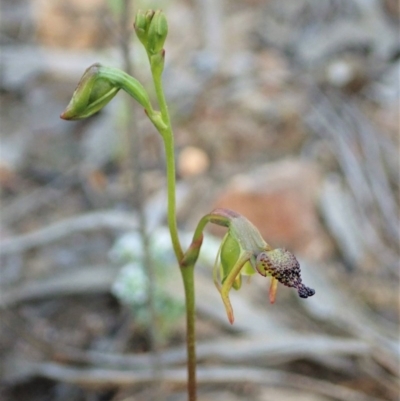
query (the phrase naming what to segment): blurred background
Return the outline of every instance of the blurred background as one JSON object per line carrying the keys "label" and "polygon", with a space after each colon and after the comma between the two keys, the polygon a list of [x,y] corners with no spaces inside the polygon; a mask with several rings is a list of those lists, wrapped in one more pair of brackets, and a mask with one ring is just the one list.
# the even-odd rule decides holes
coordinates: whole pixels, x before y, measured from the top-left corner
{"label": "blurred background", "polygon": [[232,295],[236,324],[230,326],[212,279],[212,268],[223,230],[209,229],[196,272],[199,400],[242,401],[348,401],[397,400],[399,396],[399,81],[399,4],[394,0],[178,0],[162,1],[110,0],[1,0],[1,54],[0,95],[1,103],[0,184],[1,196],[0,399],[6,401],[90,401],[185,400],[185,330],[181,279],[172,254],[166,223],[166,186],[163,148],[159,137],[140,108],[122,93],[95,117],[75,123],[59,120],[85,68],[96,62],[122,68],[137,77],[155,98],[146,58],[133,33],[132,25],[137,8],[163,8],[170,24],[166,46],[165,88],[176,136],[178,221],[183,243],[187,244],[199,218],[216,207],[233,208],[253,222],[272,246],[288,248],[300,258],[304,283],[317,291],[314,298],[299,300],[295,291],[280,286],[275,305],[268,304],[268,280],[258,275]]}

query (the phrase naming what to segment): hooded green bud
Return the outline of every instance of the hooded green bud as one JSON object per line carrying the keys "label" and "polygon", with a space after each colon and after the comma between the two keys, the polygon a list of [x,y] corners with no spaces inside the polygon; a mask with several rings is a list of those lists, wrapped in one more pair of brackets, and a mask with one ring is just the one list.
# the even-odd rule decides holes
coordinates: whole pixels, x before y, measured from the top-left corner
{"label": "hooded green bud", "polygon": [[151,55],[161,54],[168,32],[168,26],[166,18],[163,12],[160,10],[155,11],[151,10],[146,11],[140,10],[136,14],[134,26],[137,36],[145,48],[150,57]]}
{"label": "hooded green bud", "polygon": [[168,27],[167,20],[164,14],[161,10],[157,10],[151,20],[148,30],[147,46],[146,47],[147,51],[151,54],[155,54],[160,52],[163,48],[168,32]]}
{"label": "hooded green bud", "polygon": [[146,110],[150,110],[151,106],[148,94],[141,84],[134,78],[119,69],[103,66],[97,63],[88,68],[83,75],[74,93],[70,102],[65,110],[60,117],[66,120],[77,120],[89,117],[99,111],[110,102],[120,89],[124,90],[143,106]]}
{"label": "hooded green bud", "polygon": [[117,93],[120,88],[115,86],[110,82],[102,77],[100,72],[103,67],[99,64],[94,64],[87,69],[83,75],[76,89],[73,94],[70,102],[65,110],[61,115],[61,118],[68,120],[74,120],[83,119],[94,114],[103,108]]}

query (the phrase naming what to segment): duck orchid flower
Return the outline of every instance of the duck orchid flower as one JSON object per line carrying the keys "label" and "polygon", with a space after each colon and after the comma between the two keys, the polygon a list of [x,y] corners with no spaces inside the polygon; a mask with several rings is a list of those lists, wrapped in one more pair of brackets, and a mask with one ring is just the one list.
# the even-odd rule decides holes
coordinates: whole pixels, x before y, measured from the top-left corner
{"label": "duck orchid flower", "polygon": [[265,242],[258,230],[252,223],[243,216],[228,209],[216,209],[201,220],[195,233],[192,244],[185,256],[190,259],[197,258],[202,240],[202,231],[205,225],[209,222],[227,227],[228,230],[223,239],[219,249],[213,271],[214,282],[221,295],[227,314],[229,322],[233,324],[234,318],[233,311],[229,297],[229,293],[232,288],[237,290],[241,288],[242,276],[250,276],[257,273],[265,277],[271,277],[269,297],[271,303],[275,302],[277,287],[279,282],[285,286],[295,288],[301,298],[307,298],[315,294],[315,291],[302,283],[300,266],[295,256],[287,250],[281,248],[275,249]]}

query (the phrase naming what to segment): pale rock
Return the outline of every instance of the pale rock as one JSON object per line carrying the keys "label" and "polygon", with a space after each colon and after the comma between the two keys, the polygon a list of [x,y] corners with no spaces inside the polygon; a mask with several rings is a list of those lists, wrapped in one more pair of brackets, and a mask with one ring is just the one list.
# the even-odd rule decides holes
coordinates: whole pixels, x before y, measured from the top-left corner
{"label": "pale rock", "polygon": [[178,160],[178,170],[179,174],[183,177],[187,177],[201,174],[208,170],[210,162],[207,154],[202,149],[195,147],[191,146],[187,146],[180,152]]}

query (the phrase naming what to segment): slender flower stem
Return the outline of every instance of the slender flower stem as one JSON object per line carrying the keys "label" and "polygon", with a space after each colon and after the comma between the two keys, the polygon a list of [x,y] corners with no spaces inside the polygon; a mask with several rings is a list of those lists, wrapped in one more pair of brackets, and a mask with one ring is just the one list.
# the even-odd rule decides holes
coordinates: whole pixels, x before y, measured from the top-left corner
{"label": "slender flower stem", "polygon": [[168,201],[167,216],[171,239],[174,251],[178,262],[182,261],[183,255],[183,251],[179,240],[176,217],[176,192],[175,188],[176,186],[174,149],[174,139],[172,133],[164,136],[163,137],[166,157],[167,179],[167,195]]}
{"label": "slender flower stem", "polygon": [[160,131],[163,138],[166,158],[168,203],[168,207],[167,216],[170,233],[174,251],[179,263],[182,259],[184,254],[179,240],[176,217],[176,182],[174,146],[174,138],[167,105],[163,89],[161,77],[160,75],[153,74],[153,78],[162,119],[166,127]]}
{"label": "slender flower stem", "polygon": [[172,131],[170,117],[167,104],[164,93],[161,75],[159,75],[154,72],[153,76],[157,98],[162,116],[165,124],[171,129],[169,133],[172,137]]}
{"label": "slender flower stem", "polygon": [[194,276],[194,263],[190,264],[183,264],[184,254],[179,240],[176,217],[176,183],[175,166],[174,143],[174,138],[167,105],[163,89],[161,75],[152,70],[154,83],[157,97],[160,108],[162,121],[166,125],[159,130],[163,138],[166,158],[167,177],[168,205],[167,215],[169,228],[174,251],[179,264],[184,286],[185,293],[186,317],[186,341],[187,347],[188,395],[188,401],[196,401],[197,397],[196,372],[196,346],[195,323],[195,299]]}
{"label": "slender flower stem", "polygon": [[186,323],[187,331],[186,336],[187,358],[188,386],[188,401],[196,401],[196,347],[195,324],[195,300],[194,277],[194,265],[183,267],[179,270],[181,270],[184,285],[186,304]]}

